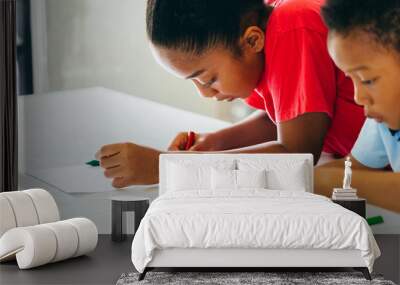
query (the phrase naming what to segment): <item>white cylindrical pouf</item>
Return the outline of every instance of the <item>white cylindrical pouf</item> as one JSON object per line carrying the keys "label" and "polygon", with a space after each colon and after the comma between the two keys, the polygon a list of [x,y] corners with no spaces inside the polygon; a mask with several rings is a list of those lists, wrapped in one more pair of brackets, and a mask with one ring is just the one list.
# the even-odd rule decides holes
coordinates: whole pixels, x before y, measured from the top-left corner
{"label": "white cylindrical pouf", "polygon": [[78,233],[79,242],[77,250],[74,257],[82,255],[94,250],[97,244],[98,238],[98,233],[97,228],[92,221],[85,218],[74,218],[72,219],[66,220],[63,222],[69,223],[74,226]]}
{"label": "white cylindrical pouf", "polygon": [[10,203],[7,198],[3,197],[1,192],[0,197],[0,238],[8,230],[16,227],[16,221],[14,213]]}
{"label": "white cylindrical pouf", "polygon": [[63,221],[26,227],[19,227],[8,230],[0,239],[0,261],[8,261],[16,258],[20,269],[27,269],[43,265],[48,263],[55,262],[85,254],[93,250],[97,246],[98,234],[97,229],[93,222],[85,218],[77,218]]}
{"label": "white cylindrical pouf", "polygon": [[12,229],[6,232],[0,240],[0,253],[4,258],[4,252],[12,255],[16,253],[17,262],[20,269],[26,269],[39,266],[51,262],[56,254],[57,246],[56,236],[52,230],[41,225],[35,225],[37,226],[21,227]]}
{"label": "white cylindrical pouf", "polygon": [[36,225],[39,223],[38,216],[36,209],[30,196],[22,191],[14,191],[12,192],[3,192],[1,195],[9,201],[14,213],[17,227],[22,227]]}
{"label": "white cylindrical pouf", "polygon": [[60,216],[58,208],[54,199],[46,190],[40,189],[28,189],[30,190],[0,193],[0,262],[11,260],[16,258],[20,269],[26,269],[39,266],[47,263],[54,262],[82,255],[94,250],[97,245],[98,239],[98,233],[96,225],[90,220],[85,218],[76,218],[64,221],[59,221]]}
{"label": "white cylindrical pouf", "polygon": [[58,221],[60,218],[59,211],[56,203],[54,199],[48,191],[41,189],[28,189],[21,192],[28,194],[34,203],[38,216],[39,224],[49,223]]}
{"label": "white cylindrical pouf", "polygon": [[56,254],[51,262],[55,262],[73,257],[77,250],[79,241],[78,233],[72,225],[63,221],[59,221],[53,223],[43,224],[42,227],[47,227],[53,231],[56,236],[57,246]]}

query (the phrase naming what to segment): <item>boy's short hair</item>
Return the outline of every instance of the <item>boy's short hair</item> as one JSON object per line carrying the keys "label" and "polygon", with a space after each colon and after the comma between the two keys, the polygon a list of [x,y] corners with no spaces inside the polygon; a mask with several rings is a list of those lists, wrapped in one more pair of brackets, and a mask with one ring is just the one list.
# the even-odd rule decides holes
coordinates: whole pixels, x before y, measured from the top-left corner
{"label": "boy's short hair", "polygon": [[192,53],[196,55],[200,55],[209,48],[221,45],[240,55],[240,50],[238,44],[238,40],[247,27],[254,25],[264,28],[270,11],[272,7],[266,5],[263,0],[147,0],[146,21],[147,33],[150,40],[154,45]]}
{"label": "boy's short hair", "polygon": [[380,1],[374,0],[327,0],[325,4],[321,9],[323,18],[329,29],[345,36],[354,31],[359,30],[369,33],[383,46],[393,48],[400,51],[400,0],[384,0]]}

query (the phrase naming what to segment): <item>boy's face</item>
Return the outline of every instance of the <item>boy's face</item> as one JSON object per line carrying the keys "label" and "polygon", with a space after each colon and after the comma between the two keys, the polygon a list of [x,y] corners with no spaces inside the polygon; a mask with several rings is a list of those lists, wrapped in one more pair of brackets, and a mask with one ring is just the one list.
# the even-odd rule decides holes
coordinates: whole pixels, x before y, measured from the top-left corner
{"label": "boy's face", "polygon": [[206,52],[200,56],[196,56],[176,50],[163,48],[152,45],[151,47],[153,54],[160,65],[164,67],[169,72],[180,78],[191,80],[194,84],[201,95],[208,98],[213,98],[220,101],[224,100],[229,101],[240,98],[243,99],[248,97],[256,86],[261,76],[264,66],[263,53],[248,52],[244,52],[240,58],[235,57],[230,50],[219,47],[213,48]]}
{"label": "boy's face", "polygon": [[344,36],[336,32],[330,32],[328,39],[328,49],[330,54],[336,65],[352,79],[355,87],[355,98],[356,102],[364,107],[366,116],[387,124],[389,128],[396,130],[400,128],[400,53],[393,48],[386,48],[370,35],[366,32],[360,31],[353,31],[348,36]]}

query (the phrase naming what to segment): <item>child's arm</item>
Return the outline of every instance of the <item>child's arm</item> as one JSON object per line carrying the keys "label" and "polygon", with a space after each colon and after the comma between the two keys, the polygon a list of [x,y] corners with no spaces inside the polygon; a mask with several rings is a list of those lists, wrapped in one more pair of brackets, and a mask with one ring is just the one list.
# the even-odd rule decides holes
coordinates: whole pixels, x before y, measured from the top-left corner
{"label": "child's arm", "polygon": [[314,163],[317,163],[322,150],[325,137],[330,125],[331,120],[327,114],[323,113],[307,113],[288,121],[277,123],[277,140],[259,144],[257,145],[231,150],[223,151],[229,153],[312,153],[314,156]]}
{"label": "child's arm", "polygon": [[[130,185],[147,184],[154,184],[158,183],[159,175],[158,171],[159,155],[164,152],[154,149],[128,142],[126,143],[117,143],[103,146],[96,154],[96,158],[100,160],[100,166],[104,168],[104,174],[107,178],[111,178],[113,187],[122,188]],[[276,128],[265,112],[257,112],[244,121],[233,126],[215,133],[215,149],[226,149],[232,147],[237,147],[243,145],[255,144],[261,142],[276,139]],[[187,133],[183,133],[184,144],[186,142]],[[179,148],[182,142],[175,142]],[[187,153],[186,151],[181,153]]]}
{"label": "child's arm", "polygon": [[[322,165],[317,168],[317,169],[324,168],[330,168],[335,167],[344,168],[345,158],[341,158],[343,159],[336,159]],[[365,170],[372,169],[366,166],[361,163],[351,155],[349,155],[351,159],[352,164],[351,168],[354,169],[363,169]]]}
{"label": "child's arm", "polygon": [[[136,184],[149,184],[158,183],[158,170],[159,154],[164,152],[147,147],[138,145],[131,143],[121,143],[103,146],[98,152],[96,156],[100,161],[100,165],[105,169],[105,176],[113,179],[113,186],[120,188]],[[266,142],[253,146],[223,151],[214,151],[218,153],[224,152],[241,153],[312,153],[316,156],[315,161],[316,162],[321,152],[325,135],[329,126],[330,121],[327,115],[320,113],[308,113],[288,122],[278,124],[278,139],[275,141]],[[255,116],[244,122],[222,131],[220,140],[228,141],[225,147],[250,143],[259,140],[263,141],[274,138],[273,128],[262,114],[255,114]],[[190,153],[190,151],[185,151],[184,153]],[[194,147],[190,150],[195,150]]]}
{"label": "child's arm", "polygon": [[[363,165],[354,158],[352,158],[352,168],[353,170],[351,187],[356,188],[359,196],[367,199],[368,203],[400,213],[400,173],[389,171],[373,169],[367,167]],[[344,160],[342,159],[315,168],[314,183],[314,193],[330,197],[334,187],[341,187],[343,176],[343,170]]]}
{"label": "child's arm", "polygon": [[[276,126],[270,119],[265,111],[256,111],[244,120],[229,127],[212,133],[196,134],[196,140],[191,148],[191,151],[219,151],[239,148],[257,144],[264,142],[277,140],[277,131]],[[186,145],[187,139],[187,132],[182,132],[175,137],[169,146],[168,150],[174,151],[183,150],[182,146]]]}
{"label": "child's arm", "polygon": [[235,124],[231,127],[225,128],[215,133],[215,137],[220,141],[220,146],[218,150],[228,150],[259,144],[264,142],[273,141],[277,140],[277,127],[271,120],[265,111],[256,111],[251,115],[240,122]]}

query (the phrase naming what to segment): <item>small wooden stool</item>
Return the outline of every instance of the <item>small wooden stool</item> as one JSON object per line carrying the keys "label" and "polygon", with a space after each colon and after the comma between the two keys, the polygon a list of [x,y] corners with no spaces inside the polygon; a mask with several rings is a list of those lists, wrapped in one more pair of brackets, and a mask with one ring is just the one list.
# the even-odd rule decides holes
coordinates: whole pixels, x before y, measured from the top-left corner
{"label": "small wooden stool", "polygon": [[148,208],[150,203],[150,199],[145,197],[124,196],[122,197],[112,197],[112,241],[120,242],[126,239],[127,234],[123,232],[124,227],[125,228],[123,216],[125,212],[130,211],[134,212],[135,218],[134,224],[136,233],[138,227]]}

